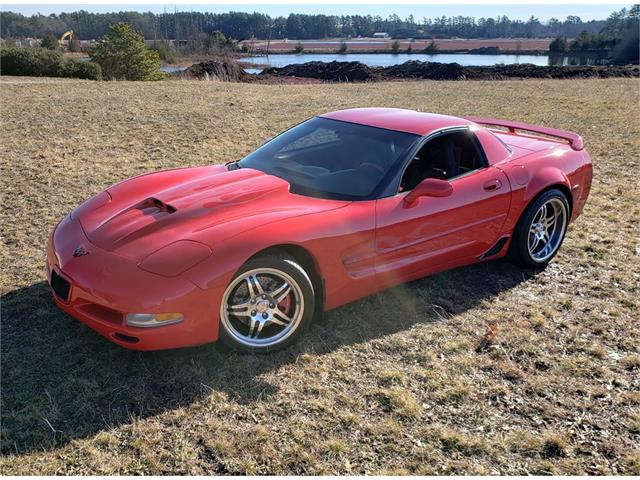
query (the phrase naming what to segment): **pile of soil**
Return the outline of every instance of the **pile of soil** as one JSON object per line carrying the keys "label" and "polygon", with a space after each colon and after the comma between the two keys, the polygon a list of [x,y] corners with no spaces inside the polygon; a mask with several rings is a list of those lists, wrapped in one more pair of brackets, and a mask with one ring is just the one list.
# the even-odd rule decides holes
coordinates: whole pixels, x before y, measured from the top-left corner
{"label": "pile of soil", "polygon": [[456,80],[465,78],[465,68],[457,63],[443,63],[415,61],[408,61],[403,64],[395,65],[389,67],[381,68],[380,75],[387,78],[416,78],[436,80]]}
{"label": "pile of soil", "polygon": [[234,58],[217,58],[194,64],[178,75],[184,78],[199,79],[217,79],[223,81],[228,81],[235,82],[247,80],[250,75],[245,72],[240,64]]}
{"label": "pile of soil", "polygon": [[261,78],[274,77],[291,77],[310,78],[333,82],[360,82],[399,79],[462,80],[468,79],[479,80],[496,80],[512,78],[539,78],[554,79],[579,78],[640,77],[640,67],[636,65],[618,66],[537,66],[529,64],[464,67],[456,63],[444,63],[413,61],[408,61],[402,64],[388,67],[371,67],[359,62],[340,62],[334,61],[329,63],[321,62],[310,62],[302,64],[290,65],[280,68],[267,68],[257,77]]}
{"label": "pile of soil", "polygon": [[376,79],[378,68],[369,66],[357,61],[347,62],[340,62],[336,61],[328,62],[313,61],[302,64],[292,64],[281,68],[273,67],[265,69],[259,76],[287,76],[311,78],[329,81],[341,82],[359,82],[368,81]]}
{"label": "pile of soil", "polygon": [[617,65],[599,66],[537,66],[529,64],[520,64],[518,65],[499,65],[488,67],[465,67],[465,78],[470,79],[487,79],[526,78],[566,79],[575,78],[599,78],[622,77],[636,77],[640,76],[640,67],[636,65],[616,66]]}
{"label": "pile of soil", "polygon": [[456,63],[445,63],[414,61],[408,61],[402,64],[385,67],[372,67],[357,61],[347,62],[324,62],[314,61],[301,64],[294,64],[279,68],[273,67],[265,69],[258,75],[250,75],[245,72],[242,65],[232,58],[223,57],[197,63],[177,75],[183,78],[200,79],[215,79],[234,82],[285,83],[309,82],[363,82],[404,79],[455,80],[499,80],[513,78],[537,78],[544,79],[640,77],[640,66],[635,65],[617,66],[613,65],[603,66],[537,66],[529,64],[486,66],[488,67],[472,66],[464,67]]}

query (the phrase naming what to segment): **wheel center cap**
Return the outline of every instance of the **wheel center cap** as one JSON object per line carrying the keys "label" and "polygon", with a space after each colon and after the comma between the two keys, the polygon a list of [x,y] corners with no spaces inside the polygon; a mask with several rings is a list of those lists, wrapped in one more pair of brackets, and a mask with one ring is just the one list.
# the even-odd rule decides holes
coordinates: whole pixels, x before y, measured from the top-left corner
{"label": "wheel center cap", "polygon": [[266,300],[262,300],[258,302],[256,306],[256,311],[257,309],[258,313],[264,313],[268,311],[269,309],[269,302]]}

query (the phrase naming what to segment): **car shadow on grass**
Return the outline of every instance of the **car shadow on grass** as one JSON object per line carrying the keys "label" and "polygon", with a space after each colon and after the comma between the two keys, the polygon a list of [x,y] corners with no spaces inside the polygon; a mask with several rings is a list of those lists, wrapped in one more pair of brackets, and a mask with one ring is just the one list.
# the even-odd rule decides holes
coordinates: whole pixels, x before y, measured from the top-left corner
{"label": "car shadow on grass", "polygon": [[216,391],[224,392],[230,400],[244,404],[267,399],[277,388],[259,378],[262,374],[294,362],[304,353],[324,354],[346,345],[362,343],[407,329],[416,324],[429,324],[463,312],[526,280],[532,275],[505,262],[500,261],[453,270],[384,291],[330,312],[320,321],[316,322],[297,344],[284,351],[262,356],[236,354],[212,345],[162,352],[134,352],[114,345],[55,307],[46,282],[40,282],[2,295],[0,337],[2,422],[0,433],[3,454],[21,453],[63,446],[71,440],[91,436],[103,430],[188,405]]}

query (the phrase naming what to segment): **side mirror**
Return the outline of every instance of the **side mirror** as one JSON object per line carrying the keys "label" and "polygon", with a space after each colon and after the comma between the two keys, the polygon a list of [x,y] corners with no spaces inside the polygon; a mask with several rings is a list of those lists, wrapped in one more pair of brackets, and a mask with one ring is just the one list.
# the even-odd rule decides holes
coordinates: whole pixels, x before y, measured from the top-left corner
{"label": "side mirror", "polygon": [[426,178],[405,196],[404,201],[405,205],[409,206],[416,202],[421,197],[447,197],[451,195],[453,191],[451,183],[445,180],[430,178]]}

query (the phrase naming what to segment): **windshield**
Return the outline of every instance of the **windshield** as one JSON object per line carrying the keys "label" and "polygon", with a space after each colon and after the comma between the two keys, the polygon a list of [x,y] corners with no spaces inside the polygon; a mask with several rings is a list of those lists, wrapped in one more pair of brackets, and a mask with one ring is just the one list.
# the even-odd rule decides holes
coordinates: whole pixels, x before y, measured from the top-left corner
{"label": "windshield", "polygon": [[239,162],[240,167],[255,169],[282,178],[290,184],[292,193],[325,198],[353,200],[371,199],[385,177],[404,156],[419,137],[412,134],[328,119],[316,117],[288,130],[250,154]]}

